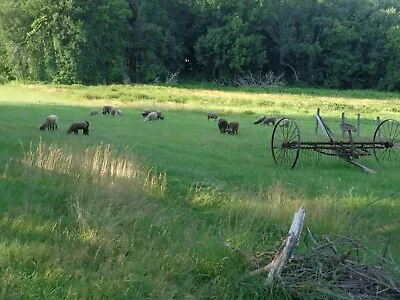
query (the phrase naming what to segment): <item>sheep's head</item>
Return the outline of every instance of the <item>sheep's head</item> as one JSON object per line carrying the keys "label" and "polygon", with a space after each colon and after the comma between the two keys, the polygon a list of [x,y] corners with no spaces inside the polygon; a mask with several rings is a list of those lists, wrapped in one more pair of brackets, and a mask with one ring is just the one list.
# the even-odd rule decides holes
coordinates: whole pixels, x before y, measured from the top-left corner
{"label": "sheep's head", "polygon": [[41,124],[39,128],[41,130],[45,130],[46,128],[45,124]]}

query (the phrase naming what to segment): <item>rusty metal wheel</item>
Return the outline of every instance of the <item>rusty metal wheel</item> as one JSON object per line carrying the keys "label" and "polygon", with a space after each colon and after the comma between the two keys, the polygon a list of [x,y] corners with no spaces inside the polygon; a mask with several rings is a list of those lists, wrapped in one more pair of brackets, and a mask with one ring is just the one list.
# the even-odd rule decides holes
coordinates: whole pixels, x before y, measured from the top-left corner
{"label": "rusty metal wheel", "polygon": [[399,152],[400,146],[400,124],[398,121],[391,119],[387,119],[380,124],[377,128],[374,134],[373,145],[373,150],[376,160],[381,163],[386,163],[395,161],[399,162],[400,158]]}
{"label": "rusty metal wheel", "polygon": [[294,168],[297,162],[299,155],[301,143],[300,140],[300,132],[298,127],[295,121],[291,119],[285,118],[281,118],[276,124],[273,130],[271,142],[271,146],[272,154],[274,160],[276,164],[285,166],[289,166],[290,168]]}

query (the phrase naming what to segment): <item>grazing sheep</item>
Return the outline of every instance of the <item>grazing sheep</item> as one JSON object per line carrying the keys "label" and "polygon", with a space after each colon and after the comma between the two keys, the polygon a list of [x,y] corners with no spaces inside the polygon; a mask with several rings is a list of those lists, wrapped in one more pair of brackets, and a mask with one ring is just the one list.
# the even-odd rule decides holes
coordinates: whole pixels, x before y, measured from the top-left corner
{"label": "grazing sheep", "polygon": [[267,124],[268,126],[270,122],[271,123],[272,123],[274,126],[276,122],[276,118],[274,117],[265,117],[263,121],[262,122],[263,125]]}
{"label": "grazing sheep", "polygon": [[226,119],[222,118],[221,117],[218,121],[218,127],[220,131],[220,133],[224,133],[226,132],[228,127],[228,123]]}
{"label": "grazing sheep", "polygon": [[154,121],[158,119],[158,116],[156,112],[150,112],[146,117],[144,120],[145,121]]}
{"label": "grazing sheep", "polygon": [[97,109],[94,109],[89,112],[89,116],[98,115],[99,113]]}
{"label": "grazing sheep", "polygon": [[265,115],[263,115],[259,117],[254,123],[254,124],[258,124],[262,123],[267,116]]}
{"label": "grazing sheep", "polygon": [[102,112],[105,116],[105,114],[109,114],[112,113],[113,107],[109,105],[105,105],[104,107],[103,105],[103,110]]}
{"label": "grazing sheep", "polygon": [[40,126],[40,130],[44,130],[46,129],[50,130],[50,129],[54,131],[55,130],[57,130],[58,122],[58,116],[54,115],[49,115]]}
{"label": "grazing sheep", "polygon": [[217,120],[218,116],[217,113],[209,112],[207,116],[208,121],[210,119],[212,119]]}
{"label": "grazing sheep", "polygon": [[141,114],[143,117],[147,117],[148,114],[152,112],[152,110],[146,109],[144,111],[143,110]]}
{"label": "grazing sheep", "polygon": [[75,122],[68,128],[67,133],[69,134],[71,133],[78,134],[78,130],[81,129],[82,129],[84,135],[89,135],[89,122],[87,121],[77,121],[79,122]]}
{"label": "grazing sheep", "polygon": [[155,112],[157,115],[157,119],[165,120],[164,119],[164,117],[162,112],[157,110],[151,110],[147,109],[145,110],[140,114],[144,117],[147,117],[149,113]]}
{"label": "grazing sheep", "polygon": [[120,110],[115,110],[114,115],[114,116],[121,117],[122,113],[122,111]]}
{"label": "grazing sheep", "polygon": [[282,120],[280,124],[280,126],[288,127],[290,122],[290,120],[286,118]]}
{"label": "grazing sheep", "polygon": [[234,135],[235,133],[238,134],[239,126],[239,122],[235,121],[231,121],[233,122],[229,122],[227,132],[229,133],[227,134],[231,134]]}
{"label": "grazing sheep", "polygon": [[164,120],[164,116],[162,112],[160,111],[155,111],[157,114],[157,118],[163,120]]}

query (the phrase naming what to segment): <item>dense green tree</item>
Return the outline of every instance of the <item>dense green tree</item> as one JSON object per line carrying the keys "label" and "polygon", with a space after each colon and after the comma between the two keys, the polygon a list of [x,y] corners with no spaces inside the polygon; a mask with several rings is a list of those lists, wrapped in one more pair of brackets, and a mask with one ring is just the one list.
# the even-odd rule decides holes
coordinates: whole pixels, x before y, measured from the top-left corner
{"label": "dense green tree", "polygon": [[385,48],[389,53],[389,58],[387,62],[385,71],[386,71],[383,84],[385,88],[387,88],[391,90],[395,89],[400,91],[400,24],[391,28],[387,32],[387,42]]}
{"label": "dense green tree", "polygon": [[3,79],[13,77],[25,80],[34,80],[65,83],[83,83],[87,84],[133,82],[164,82],[169,74],[180,72],[182,77],[195,76],[200,79],[229,78],[249,72],[283,72],[289,81],[308,85],[341,88],[374,88],[399,89],[400,48],[399,44],[400,2],[396,0],[182,0],[1,0],[0,5],[0,73]]}
{"label": "dense green tree", "polygon": [[[235,3],[231,1],[221,0],[214,3],[217,3],[218,12],[213,17],[214,22],[210,22],[207,33],[199,38],[195,45],[196,57],[199,63],[203,65],[214,78],[223,77],[223,78],[230,77],[248,72],[254,72],[263,69],[267,62],[267,58],[265,46],[263,43],[264,37],[255,31],[251,32],[250,17],[251,13],[249,5],[244,5],[242,1]],[[256,1],[245,1],[247,3],[252,2],[254,5]]]}
{"label": "dense green tree", "polygon": [[127,61],[126,57],[129,44],[128,39],[132,29],[128,22],[131,12],[127,1],[123,0],[75,0],[76,6],[78,10],[76,16],[81,25],[82,31],[82,41],[80,45],[78,59],[78,77],[85,83],[110,83],[123,82],[127,75]]}
{"label": "dense green tree", "polygon": [[127,30],[125,23],[129,12],[127,4],[124,0],[101,1],[59,0],[4,0],[2,7],[1,24],[7,34],[5,36],[10,49],[9,54],[14,65],[14,69],[21,78],[66,83],[74,83],[78,82],[91,83],[114,81],[115,83],[123,79],[125,60],[123,33]]}
{"label": "dense green tree", "polygon": [[7,82],[8,80],[12,78],[11,70],[10,65],[6,42],[2,28],[0,26],[0,84]]}
{"label": "dense green tree", "polygon": [[2,7],[2,12],[1,19],[5,34],[6,43],[9,49],[10,59],[14,66],[14,70],[19,77],[28,79],[71,83],[76,82],[76,57],[79,50],[78,46],[80,38],[80,27],[78,22],[74,22],[73,17],[75,10],[72,0],[60,0],[56,1],[48,0],[20,0],[14,1],[8,0],[4,0]]}
{"label": "dense green tree", "polygon": [[136,0],[132,6],[135,20],[133,24],[134,29],[130,39],[131,45],[131,75],[135,81],[142,81],[149,82],[163,80],[171,73],[179,72],[184,66],[185,57],[187,52],[184,41],[187,36],[185,30],[191,22],[191,9],[187,2],[182,0]]}

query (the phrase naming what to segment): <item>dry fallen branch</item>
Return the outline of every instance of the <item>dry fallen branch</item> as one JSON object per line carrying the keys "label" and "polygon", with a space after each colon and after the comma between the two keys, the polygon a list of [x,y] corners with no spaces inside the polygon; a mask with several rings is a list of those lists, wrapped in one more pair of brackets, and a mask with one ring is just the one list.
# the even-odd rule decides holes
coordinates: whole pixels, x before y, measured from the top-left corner
{"label": "dry fallen branch", "polygon": [[276,75],[271,71],[265,74],[264,75],[261,71],[255,74],[250,72],[246,74],[236,76],[232,79],[219,79],[215,80],[216,83],[221,85],[228,86],[239,86],[237,87],[246,86],[250,86],[273,87],[280,87],[285,86],[284,73],[280,75]]}
{"label": "dry fallen branch", "polygon": [[[293,256],[294,250],[298,244],[305,216],[305,212],[301,207],[295,215],[288,235],[272,260],[263,266],[256,260],[254,256],[244,250],[225,244],[245,257],[255,269],[244,276],[242,280],[248,279],[257,275],[265,275],[267,284],[276,284],[287,290],[297,297],[302,298],[324,299],[332,297],[336,299],[400,299],[400,271],[391,254],[389,243],[383,248],[384,255],[380,255],[361,244],[359,240],[337,235],[327,235],[322,238],[322,242],[317,241],[309,228],[307,228],[308,234],[312,242],[312,246],[307,254]],[[365,263],[367,256],[377,262],[377,266]]]}

